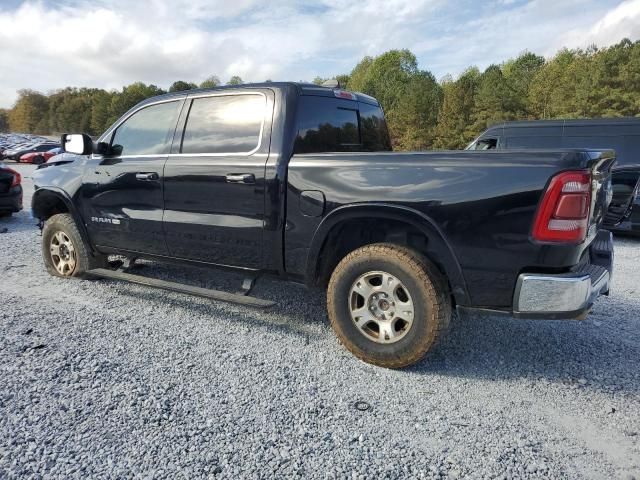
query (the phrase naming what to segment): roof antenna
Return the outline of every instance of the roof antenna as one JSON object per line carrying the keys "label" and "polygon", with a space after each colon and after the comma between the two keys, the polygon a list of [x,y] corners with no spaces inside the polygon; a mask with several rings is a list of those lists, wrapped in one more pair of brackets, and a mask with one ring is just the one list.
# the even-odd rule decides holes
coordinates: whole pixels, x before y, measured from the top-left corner
{"label": "roof antenna", "polygon": [[322,86],[330,88],[340,88],[340,85],[337,79],[328,79],[322,83]]}

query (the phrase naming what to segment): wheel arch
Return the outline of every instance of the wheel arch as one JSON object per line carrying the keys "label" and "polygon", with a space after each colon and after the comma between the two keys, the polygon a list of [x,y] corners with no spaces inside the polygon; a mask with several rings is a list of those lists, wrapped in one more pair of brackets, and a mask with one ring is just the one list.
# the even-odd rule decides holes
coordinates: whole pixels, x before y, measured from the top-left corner
{"label": "wheel arch", "polygon": [[469,296],[461,267],[451,246],[447,241],[443,233],[433,219],[421,212],[405,206],[382,203],[368,203],[338,207],[325,217],[315,231],[307,257],[305,276],[306,284],[311,285],[317,284],[322,279],[323,255],[327,248],[327,242],[336,231],[350,224],[378,219],[391,221],[406,225],[423,235],[426,242],[425,250],[419,250],[440,268],[450,284],[451,291],[457,304],[464,305],[469,305]]}
{"label": "wheel arch", "polygon": [[90,241],[86,226],[79,212],[75,206],[72,200],[64,190],[54,187],[47,187],[43,188],[39,188],[34,192],[31,203],[32,215],[43,223],[52,216],[59,213],[67,213],[71,215],[75,222],[84,242],[89,248],[92,253],[94,250]]}

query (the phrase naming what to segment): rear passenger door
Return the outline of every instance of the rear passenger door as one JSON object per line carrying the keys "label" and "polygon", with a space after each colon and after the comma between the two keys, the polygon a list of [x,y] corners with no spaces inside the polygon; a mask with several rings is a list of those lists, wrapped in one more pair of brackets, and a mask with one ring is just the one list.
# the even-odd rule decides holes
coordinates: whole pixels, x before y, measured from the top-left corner
{"label": "rear passenger door", "polygon": [[264,215],[265,166],[268,158],[273,104],[273,92],[267,89],[236,90],[189,96],[179,123],[172,149],[164,169],[164,228],[167,247],[171,256],[221,265],[254,268],[262,267],[262,242]]}

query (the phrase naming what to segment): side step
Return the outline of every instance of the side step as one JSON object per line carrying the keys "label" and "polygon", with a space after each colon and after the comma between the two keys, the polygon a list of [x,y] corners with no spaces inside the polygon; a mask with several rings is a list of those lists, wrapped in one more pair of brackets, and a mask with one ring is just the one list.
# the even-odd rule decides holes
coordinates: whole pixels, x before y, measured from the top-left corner
{"label": "side step", "polygon": [[156,288],[222,301],[258,308],[267,308],[273,306],[276,302],[260,299],[254,297],[187,285],[174,282],[151,278],[113,270],[99,268],[87,271],[86,273],[91,276],[124,281]]}

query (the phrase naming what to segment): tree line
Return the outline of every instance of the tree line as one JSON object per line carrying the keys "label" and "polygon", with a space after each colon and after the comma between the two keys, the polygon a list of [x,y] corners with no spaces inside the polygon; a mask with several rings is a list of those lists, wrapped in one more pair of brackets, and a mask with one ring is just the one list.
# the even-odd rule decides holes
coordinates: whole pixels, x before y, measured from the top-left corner
{"label": "tree line", "polygon": [[[549,60],[528,51],[501,64],[491,65],[481,72],[477,67],[470,67],[455,79],[448,75],[439,81],[428,71],[419,69],[415,55],[408,50],[392,50],[375,57],[364,57],[350,73],[335,76],[341,85],[349,90],[362,92],[376,97],[384,107],[394,150],[461,149],[491,124],[503,121],[530,119],[614,117],[619,116],[640,116],[640,41],[632,42],[626,39],[608,48],[562,49]],[[98,135],[140,100],[166,92],[157,86],[138,82],[124,87],[121,91],[70,87],[46,95],[30,90],[20,90],[15,105],[10,110],[0,110],[0,131],[15,131],[46,134],[73,131]],[[219,86],[221,82],[217,76],[212,76],[199,84],[182,81],[175,81],[168,90],[176,91]],[[242,78],[234,76],[226,84],[242,84]],[[318,77],[313,82],[320,83],[326,80]]]}

